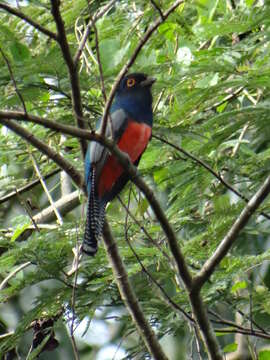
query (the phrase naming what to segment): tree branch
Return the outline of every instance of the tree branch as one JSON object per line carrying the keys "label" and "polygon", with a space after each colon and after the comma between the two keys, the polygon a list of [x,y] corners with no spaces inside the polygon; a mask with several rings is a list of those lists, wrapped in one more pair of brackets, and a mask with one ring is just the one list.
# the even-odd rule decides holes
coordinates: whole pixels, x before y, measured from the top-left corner
{"label": "tree branch", "polygon": [[135,294],[129,282],[127,273],[123,263],[115,242],[113,238],[108,224],[106,219],[104,223],[103,236],[106,249],[114,274],[115,279],[117,283],[121,296],[135,324],[140,335],[148,349],[149,353],[157,360],[167,360],[168,358],[164,353],[155,335],[148,322],[144,316],[143,312],[138,302]]}
{"label": "tree branch", "polygon": [[56,217],[58,221],[59,225],[63,225],[63,221],[61,216],[58,210],[55,205],[55,203],[49,191],[42,175],[38,166],[35,158],[34,156],[30,151],[30,155],[34,169],[36,173],[40,180],[40,182],[47,197],[49,202],[53,209]]}
{"label": "tree branch", "polygon": [[10,14],[15,15],[15,16],[20,18],[26,22],[31,25],[36,29],[50,38],[56,41],[57,41],[57,35],[49,30],[45,28],[38,23],[37,23],[32,19],[18,10],[6,4],[2,3],[0,3],[0,10],[1,8],[6,11]]}
{"label": "tree branch", "polygon": [[[73,61],[69,46],[66,35],[63,19],[62,19],[59,7],[61,2],[58,0],[51,0],[52,12],[56,25],[57,29],[57,39],[59,44],[65,61],[68,68],[69,75],[71,87],[72,97],[72,104],[78,127],[85,130],[85,124],[82,120],[83,115],[81,97],[78,72],[76,64]],[[87,149],[87,143],[84,138],[80,140],[83,157],[85,156]]]}
{"label": "tree branch", "polygon": [[165,20],[164,17],[163,13],[161,9],[156,3],[154,0],[150,0],[150,1],[153,6],[158,12],[162,20]]}
{"label": "tree branch", "polygon": [[197,324],[199,329],[207,351],[210,360],[215,360],[224,360],[223,359],[213,328],[208,317],[206,307],[204,304],[200,295],[200,290],[193,281],[192,288],[188,294],[192,308],[192,311]]}
{"label": "tree branch", "polygon": [[194,286],[199,289],[203,286],[203,285],[209,278],[214,271],[215,268],[226,255],[237,238],[240,232],[245,226],[250,218],[268,195],[270,191],[270,176],[268,176],[263,184],[255,194],[250,200],[234,223],[229,231],[215,251],[213,255],[209,258],[203,266],[201,270],[194,279]]}
{"label": "tree branch", "polygon": [[159,283],[146,268],[138,255],[132,245],[129,239],[127,234],[127,230],[125,230],[125,239],[128,245],[137,261],[140,265],[142,270],[146,275],[149,279],[155,286],[157,288],[166,304],[173,309],[173,311],[177,312],[179,315],[183,316],[189,321],[193,324],[194,320],[191,315],[190,315],[184,310],[176,303],[170,297],[165,290]]}
{"label": "tree branch", "polygon": [[[40,179],[35,179],[37,180],[34,180],[28,184],[20,188],[15,190],[4,196],[0,198],[0,205],[5,202],[12,199],[12,198],[17,196],[18,194],[21,195],[21,194],[30,190],[37,185],[40,184]],[[43,176],[44,180],[46,180],[61,171],[60,169],[57,169]]]}
{"label": "tree branch", "polygon": [[114,5],[117,0],[111,0],[111,1],[98,11],[93,17],[90,22],[86,27],[84,33],[82,37],[77,51],[73,59],[75,65],[77,66],[77,64],[79,60],[86,43],[88,37],[91,29],[92,25],[96,23],[98,19],[99,19]]}
{"label": "tree branch", "polygon": [[[180,152],[189,158],[197,164],[201,166],[207,170],[209,172],[218,180],[228,189],[239,197],[247,203],[251,199],[249,199],[238,191],[232,185],[222,178],[222,176],[220,175],[211,168],[206,162],[202,160],[190,153],[186,150],[157,135],[153,134],[152,137],[166,144]],[[260,212],[260,214],[269,220],[270,220],[270,215],[264,212]]]}
{"label": "tree branch", "polygon": [[216,328],[215,331],[216,333],[220,333],[237,334],[243,334],[248,336],[252,336],[265,339],[270,340],[270,335],[259,332],[260,331],[253,330],[246,328],[241,329],[233,328]]}
{"label": "tree branch", "polygon": [[117,77],[114,83],[107,100],[104,110],[102,120],[101,130],[101,134],[104,134],[107,124],[107,120],[110,108],[118,86],[125,75],[129,69],[135,61],[138,55],[145,44],[154,32],[168,17],[177,7],[186,0],[177,0],[163,15],[163,16],[156,20],[156,22],[150,26],[137,46],[134,51],[132,55],[126,63],[122,68]]}
{"label": "tree branch", "polygon": [[46,144],[42,141],[36,137],[30,132],[26,129],[15,122],[11,120],[6,120],[0,116],[0,123],[8,128],[24,139],[35,147],[55,162],[62,169],[69,174],[72,179],[79,187],[83,187],[83,179],[80,173],[74,168],[72,164]]}
{"label": "tree branch", "polygon": [[[80,205],[79,191],[77,190],[65,196],[64,196],[55,202],[54,204],[63,217],[79,205]],[[38,228],[43,229],[41,228],[43,227],[38,225],[41,224],[49,223],[55,220],[55,214],[54,209],[51,205],[46,208],[37,214],[33,216],[33,219],[38,226]],[[32,227],[30,227],[24,230],[16,240],[17,241],[21,241],[25,240],[30,236],[35,229]]]}
{"label": "tree branch", "polygon": [[12,68],[9,61],[8,57],[5,55],[4,51],[3,51],[0,46],[0,53],[1,53],[8,68],[9,73],[15,89],[17,95],[22,104],[23,108],[25,113],[27,113],[27,111],[25,103],[23,98],[17,86],[17,84],[13,73]]}

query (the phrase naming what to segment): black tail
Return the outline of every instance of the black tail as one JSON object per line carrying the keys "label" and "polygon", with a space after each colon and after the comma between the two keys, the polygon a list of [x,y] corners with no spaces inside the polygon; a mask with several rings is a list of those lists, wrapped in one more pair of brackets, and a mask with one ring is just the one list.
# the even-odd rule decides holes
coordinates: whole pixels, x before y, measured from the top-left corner
{"label": "black tail", "polygon": [[94,256],[97,251],[98,247],[98,240],[101,234],[103,227],[105,212],[105,204],[102,204],[98,196],[96,191],[96,187],[95,168],[93,168],[91,174],[91,190],[88,199],[87,211],[86,220],[85,230],[82,248],[83,252],[88,254]]}

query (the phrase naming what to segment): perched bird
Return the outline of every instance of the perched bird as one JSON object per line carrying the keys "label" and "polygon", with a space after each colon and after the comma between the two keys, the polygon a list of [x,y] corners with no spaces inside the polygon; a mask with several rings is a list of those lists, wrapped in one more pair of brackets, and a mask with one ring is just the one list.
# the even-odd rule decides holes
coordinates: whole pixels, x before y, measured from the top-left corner
{"label": "perched bird", "polygon": [[[142,73],[132,73],[123,78],[118,87],[110,111],[105,135],[112,138],[117,144],[120,150],[128,154],[133,164],[137,166],[143,153],[145,150],[151,137],[153,119],[151,86],[156,80]],[[129,175],[125,171],[118,161],[116,157],[109,152],[104,146],[96,142],[90,142],[85,160],[85,178],[88,194],[88,199],[86,223],[82,249],[86,253],[93,256],[97,251],[97,242],[100,235],[101,235],[104,221],[106,204],[112,200],[123,188],[129,179]],[[101,124],[99,121],[97,132],[100,130]]]}

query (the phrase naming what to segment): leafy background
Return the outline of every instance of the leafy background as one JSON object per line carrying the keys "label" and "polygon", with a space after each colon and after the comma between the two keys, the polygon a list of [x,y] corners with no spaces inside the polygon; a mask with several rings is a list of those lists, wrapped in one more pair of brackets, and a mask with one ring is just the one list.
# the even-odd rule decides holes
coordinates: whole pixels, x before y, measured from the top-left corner
{"label": "leafy background", "polygon": [[[162,24],[142,49],[131,71],[142,71],[158,78],[154,88],[154,136],[140,163],[140,173],[156,194],[177,234],[190,269],[195,273],[213,252],[240,213],[245,203],[202,166],[156,137],[162,137],[207,163],[213,170],[247,198],[254,194],[268,173],[270,165],[269,140],[270,10],[269,1],[235,0],[199,0],[184,3]],[[26,358],[33,339],[32,321],[39,318],[55,318],[54,328],[59,345],[53,353],[43,352],[39,359],[74,359],[69,333],[74,312],[75,319],[75,337],[81,359],[147,358],[147,353],[122,302],[102,244],[95,258],[82,257],[74,296],[73,291],[74,275],[68,275],[73,259],[72,248],[81,241],[84,225],[84,195],[80,195],[80,205],[66,212],[61,227],[55,219],[50,223],[56,226],[25,236],[25,230],[31,223],[29,212],[33,215],[50,205],[40,184],[27,192],[0,203],[1,242],[0,275],[2,281],[15,268],[29,261],[30,265],[10,279],[1,293],[0,317],[2,334],[15,331],[1,338],[0,349],[2,356],[15,347],[21,358]],[[174,308],[170,307],[134,255],[133,248],[147,271],[162,287],[171,299],[186,312],[191,311],[187,296],[180,286],[164,235],[147,202],[134,185],[129,184],[121,194],[125,208],[117,199],[107,207],[107,215],[131,281],[144,312],[155,329],[170,359],[199,359],[193,332],[186,319]],[[59,46],[20,19],[0,9],[0,46],[11,67],[17,87],[17,92],[4,58],[0,55],[0,110],[22,110],[18,92],[22,95],[28,112],[51,119],[63,124],[74,124],[70,93],[70,80]],[[250,317],[267,332],[270,322],[269,219],[257,213],[241,233],[236,244],[203,289],[203,296],[224,352],[231,353],[240,347],[240,342],[221,319],[235,323],[239,321],[250,329]],[[107,92],[124,63],[128,60],[146,30],[159,14],[150,1],[139,0],[133,1],[121,0],[96,23],[103,73]],[[43,176],[58,168],[53,162],[3,126],[0,133],[0,197],[38,178],[32,163],[34,158]],[[94,127],[104,105],[100,84],[94,32],[91,32],[80,65],[80,87],[87,126]],[[78,36],[89,19],[106,1],[67,1],[60,3],[69,42],[74,55],[78,46]],[[83,174],[83,164],[78,140],[25,122],[25,127],[71,161]],[[56,31],[48,0],[19,2],[22,11],[50,30]],[[55,201],[75,190],[75,186],[61,172],[45,181]],[[249,359],[270,359],[266,340],[252,337],[243,339]],[[155,1],[165,11],[173,1]],[[270,201],[266,200],[260,210],[270,214]],[[133,217],[127,216],[127,203]],[[201,347],[201,358],[207,358]],[[236,320],[240,310],[243,316]],[[15,2],[6,2],[15,7]]]}

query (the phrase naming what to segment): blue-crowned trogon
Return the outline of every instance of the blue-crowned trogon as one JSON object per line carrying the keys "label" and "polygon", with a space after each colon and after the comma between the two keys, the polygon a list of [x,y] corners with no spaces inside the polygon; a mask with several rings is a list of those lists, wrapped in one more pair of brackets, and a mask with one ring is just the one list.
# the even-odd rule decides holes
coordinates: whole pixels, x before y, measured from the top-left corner
{"label": "blue-crowned trogon", "polygon": [[[117,144],[120,150],[128,154],[131,161],[137,166],[142,155],[151,137],[153,120],[151,87],[155,79],[142,73],[134,73],[128,75],[123,78],[118,87],[110,111],[105,135],[113,139]],[[88,254],[93,255],[97,252],[97,244],[98,238],[102,232],[106,204],[114,198],[123,188],[129,179],[128,175],[120,164],[115,156],[111,154],[105,147],[98,143],[92,141],[89,145],[85,160],[85,178],[88,194],[88,198],[87,213],[85,231],[83,242],[83,251]],[[96,131],[100,131],[101,124],[99,123]]]}

